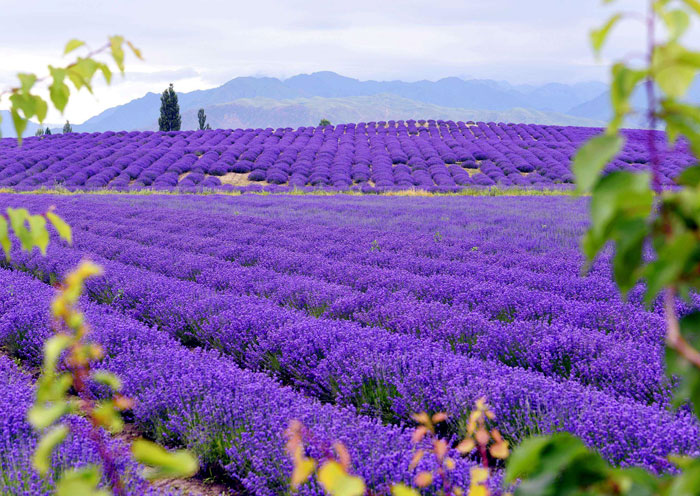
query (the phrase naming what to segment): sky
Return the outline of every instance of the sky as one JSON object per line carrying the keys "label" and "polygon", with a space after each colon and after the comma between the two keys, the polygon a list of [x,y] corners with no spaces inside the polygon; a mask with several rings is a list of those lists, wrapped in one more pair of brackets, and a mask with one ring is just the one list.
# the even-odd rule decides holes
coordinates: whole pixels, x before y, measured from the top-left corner
{"label": "sky", "polygon": [[[30,1],[0,0],[0,90],[15,85],[17,71],[46,74],[48,64],[65,65],[71,60],[60,56],[64,45],[71,38],[83,39],[92,47],[100,46],[109,34],[121,34],[141,49],[146,61],[127,60],[127,76],[116,78],[110,89],[97,84],[94,95],[78,94],[70,103],[63,116],[52,111],[47,122],[81,122],[107,108],[141,97],[148,91],[160,92],[172,81],[178,91],[212,88],[238,76],[269,76],[285,78],[296,74],[327,70],[363,80],[436,80],[449,76],[506,81],[514,84],[555,82],[606,81],[608,61],[640,46],[642,25],[632,20],[626,22],[610,41],[618,50],[597,61],[588,44],[588,32],[599,25],[614,9],[640,10],[647,2],[640,0],[621,0],[607,7],[596,0],[324,0],[168,0],[34,0]],[[7,102],[0,102],[0,108],[7,108]]]}

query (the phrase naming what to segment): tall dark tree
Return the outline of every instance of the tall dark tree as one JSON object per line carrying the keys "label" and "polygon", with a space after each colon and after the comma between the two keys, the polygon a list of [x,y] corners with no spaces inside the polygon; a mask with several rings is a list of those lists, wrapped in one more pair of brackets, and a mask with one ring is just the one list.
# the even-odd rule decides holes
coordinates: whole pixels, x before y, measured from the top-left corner
{"label": "tall dark tree", "polygon": [[52,134],[50,129],[48,126],[45,130],[44,134],[46,135],[50,135]]}
{"label": "tall dark tree", "polygon": [[199,129],[202,130],[206,130],[211,129],[210,125],[206,122],[207,117],[203,108],[198,109],[198,117]]}
{"label": "tall dark tree", "polygon": [[63,134],[71,133],[73,132],[72,127],[68,120],[66,120],[66,122],[63,127]]}
{"label": "tall dark tree", "polygon": [[177,131],[181,129],[181,118],[177,95],[174,90],[172,82],[167,89],[164,91],[161,97],[161,103],[159,123],[159,131]]}

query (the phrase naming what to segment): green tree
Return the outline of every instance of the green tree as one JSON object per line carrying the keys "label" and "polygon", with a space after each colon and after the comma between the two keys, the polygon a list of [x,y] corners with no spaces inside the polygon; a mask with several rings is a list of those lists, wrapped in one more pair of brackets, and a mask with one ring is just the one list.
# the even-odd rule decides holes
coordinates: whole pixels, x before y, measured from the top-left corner
{"label": "green tree", "polygon": [[159,123],[159,131],[179,131],[181,128],[181,118],[177,95],[171,83],[167,89],[163,91],[161,98],[161,103]]}
{"label": "green tree", "polygon": [[46,127],[45,131],[44,132],[45,135],[51,135],[52,133],[49,127]]}
{"label": "green tree", "polygon": [[44,129],[43,127],[38,127],[35,133],[35,136],[43,136],[44,134]]}
{"label": "green tree", "polygon": [[63,127],[63,134],[73,133],[72,127],[68,120],[66,120],[66,122]]}
{"label": "green tree", "polygon": [[198,109],[198,117],[199,129],[202,130],[207,130],[211,129],[210,125],[206,122],[207,117],[203,108]]}
{"label": "green tree", "polygon": [[319,127],[330,126],[331,124],[331,123],[328,119],[322,118],[319,123]]}

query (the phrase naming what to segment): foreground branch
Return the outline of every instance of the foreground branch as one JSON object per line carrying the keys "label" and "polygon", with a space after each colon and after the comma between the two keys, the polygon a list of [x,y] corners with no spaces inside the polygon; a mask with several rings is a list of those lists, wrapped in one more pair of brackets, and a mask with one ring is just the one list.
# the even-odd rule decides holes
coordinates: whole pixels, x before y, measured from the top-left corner
{"label": "foreground branch", "polygon": [[665,292],[664,303],[665,316],[667,329],[666,340],[667,344],[687,360],[700,369],[700,353],[687,342],[680,333],[680,325],[677,317],[675,305],[675,289],[670,288]]}

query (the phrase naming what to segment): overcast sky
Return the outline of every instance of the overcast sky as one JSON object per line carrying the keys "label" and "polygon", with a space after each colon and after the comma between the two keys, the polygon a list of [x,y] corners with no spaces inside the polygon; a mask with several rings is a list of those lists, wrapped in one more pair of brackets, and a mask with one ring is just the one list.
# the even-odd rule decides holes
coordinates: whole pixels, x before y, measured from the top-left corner
{"label": "overcast sky", "polygon": [[[513,83],[572,82],[606,79],[605,61],[595,61],[588,44],[588,30],[599,25],[612,9],[595,0],[299,0],[166,0],[24,0],[0,0],[0,88],[12,86],[16,71],[45,72],[46,64],[68,63],[59,56],[66,40],[76,37],[98,47],[109,34],[123,34],[143,51],[146,62],[127,61],[127,76],[108,89],[96,88],[96,96],[81,95],[69,104],[65,116],[76,124],[107,108],[139,97],[148,91],[160,92],[171,81],[179,92],[215,87],[237,76],[262,75],[284,78],[300,73],[326,70],[361,79],[435,80],[450,76],[503,80]],[[640,45],[634,34],[642,28],[629,22],[612,42],[625,49]],[[619,1],[614,7],[641,8],[647,2],[640,0]],[[65,118],[51,113],[48,121],[59,122]]]}

